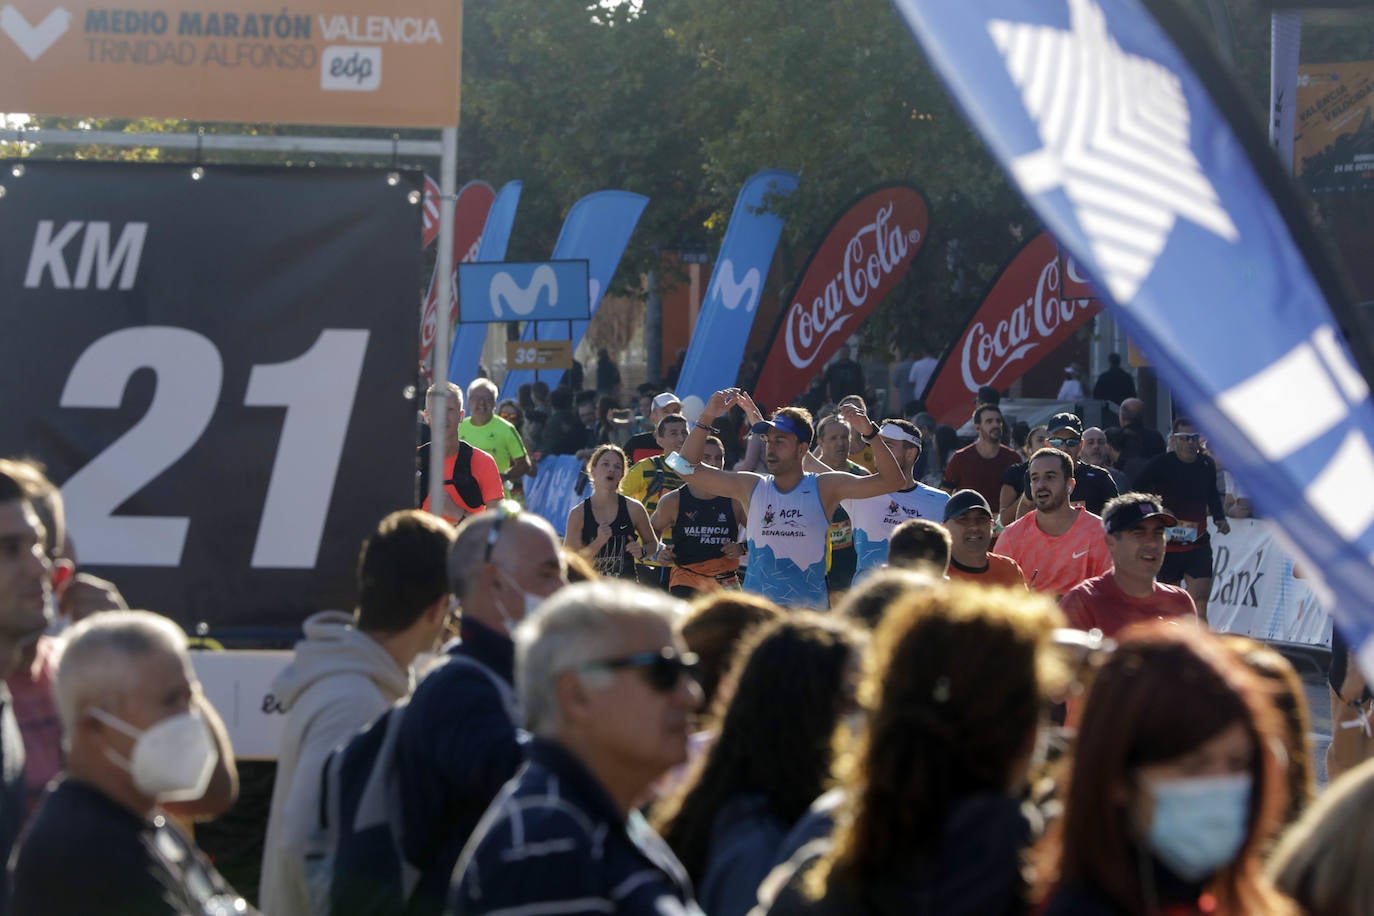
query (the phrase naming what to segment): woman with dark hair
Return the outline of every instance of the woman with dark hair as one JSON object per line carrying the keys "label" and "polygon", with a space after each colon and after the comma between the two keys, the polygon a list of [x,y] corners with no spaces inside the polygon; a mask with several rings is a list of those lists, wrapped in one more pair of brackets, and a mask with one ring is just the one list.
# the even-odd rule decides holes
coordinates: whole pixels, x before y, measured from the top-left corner
{"label": "woman with dark hair", "polygon": [[734,687],[730,698],[719,696],[713,714],[719,724],[718,737],[675,793],[655,811],[655,828],[673,849],[691,877],[702,909],[713,916],[742,916],[754,905],[758,885],[773,866],[780,842],[824,788],[830,772],[832,736],[843,712],[852,707],[852,690],[863,638],[857,629],[837,619],[800,611],[755,630],[742,641],[730,674]]}
{"label": "woman with dark hair", "polygon": [[1125,630],[1115,651],[1097,672],[1083,708],[1063,816],[1040,849],[1041,882],[1053,883],[1046,916],[1077,914],[1227,914],[1251,916],[1293,913],[1294,909],[1261,874],[1260,855],[1284,806],[1283,776],[1273,753],[1281,744],[1282,726],[1258,679],[1213,637],[1192,627],[1154,622]]}
{"label": "woman with dark hair", "polygon": [[879,624],[858,697],[868,721],[852,752],[836,759],[839,783],[846,793],[832,836],[803,847],[788,865],[794,870],[774,900],[768,901],[775,878],[759,897],[768,914],[867,914],[911,916],[1022,914],[1028,909],[1020,857],[1031,840],[1032,828],[1019,803],[1047,702],[1064,684],[1067,672],[1052,648],[1052,634],[1064,619],[1049,598],[968,584],[954,584],[909,594],[893,603]]}
{"label": "woman with dark hair", "polygon": [[619,493],[619,486],[625,475],[627,464],[625,453],[617,446],[607,444],[596,447],[587,463],[586,472],[592,483],[592,493],[569,511],[564,540],[565,547],[591,561],[600,576],[635,579],[635,560],[656,554],[661,547],[644,506],[639,501]]}

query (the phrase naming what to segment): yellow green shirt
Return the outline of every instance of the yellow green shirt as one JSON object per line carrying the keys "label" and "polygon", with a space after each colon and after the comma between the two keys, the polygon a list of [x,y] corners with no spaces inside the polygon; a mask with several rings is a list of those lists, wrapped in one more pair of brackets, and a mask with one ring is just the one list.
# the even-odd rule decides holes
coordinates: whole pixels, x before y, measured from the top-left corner
{"label": "yellow green shirt", "polygon": [[487,452],[494,458],[501,473],[508,473],[514,460],[526,456],[526,450],[518,432],[512,424],[498,416],[493,416],[489,422],[482,426],[475,425],[470,418],[464,418],[459,427],[459,438],[473,446]]}

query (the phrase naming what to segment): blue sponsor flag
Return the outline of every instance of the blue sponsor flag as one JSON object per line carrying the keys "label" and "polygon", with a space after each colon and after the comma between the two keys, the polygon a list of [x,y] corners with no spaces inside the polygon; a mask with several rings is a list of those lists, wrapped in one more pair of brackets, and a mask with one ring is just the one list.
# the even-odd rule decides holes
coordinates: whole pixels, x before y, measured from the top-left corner
{"label": "blue sponsor flag", "polygon": [[683,404],[684,414],[694,421],[713,392],[735,382],[753,324],[757,308],[784,223],[783,217],[763,210],[772,198],[785,198],[795,191],[800,180],[795,173],[781,170],[762,170],[748,179],[739,192],[701,308],[675,391]]}
{"label": "blue sponsor flag", "polygon": [[1213,448],[1298,555],[1368,670],[1374,670],[1374,563],[1374,412],[1366,380],[1371,363],[1363,341],[1354,355],[1337,322],[1359,327],[1339,281],[1308,227],[1296,194],[1236,88],[1189,20],[1169,0],[893,0],[958,102],[1055,237],[1095,279],[1128,332],[1189,409]]}
{"label": "blue sponsor flag", "polygon": [[[510,181],[501,187],[492,203],[478,248],[477,262],[497,262],[504,261],[522,188],[522,181]],[[460,324],[454,337],[448,365],[448,379],[464,388],[476,376],[487,334],[487,324]],[[460,322],[463,317],[460,297]]]}
{"label": "blue sponsor flag", "polygon": [[589,311],[588,265],[586,261],[472,263],[459,266],[459,287],[464,305],[462,318],[464,322],[485,323],[530,319],[587,319]]}
{"label": "blue sponsor flag", "polygon": [[[648,197],[624,191],[608,190],[589,194],[573,205],[565,220],[552,254],[552,260],[587,260],[589,267],[589,315],[593,316],[618,266],[627,244],[648,201]],[[590,321],[573,321],[570,328],[567,322],[527,322],[520,340],[570,339],[574,352]],[[513,370],[508,372],[502,387],[502,397],[513,398],[520,384],[534,381],[534,372],[527,370]]]}

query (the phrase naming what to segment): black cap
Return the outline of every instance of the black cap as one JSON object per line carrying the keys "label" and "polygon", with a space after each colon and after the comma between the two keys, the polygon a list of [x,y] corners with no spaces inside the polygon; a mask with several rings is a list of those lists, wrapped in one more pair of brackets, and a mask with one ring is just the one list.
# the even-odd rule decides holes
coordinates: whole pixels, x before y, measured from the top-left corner
{"label": "black cap", "polygon": [[1047,433],[1052,434],[1061,429],[1072,429],[1077,436],[1082,434],[1082,426],[1080,418],[1073,413],[1063,412],[1053,415],[1046,424]]}
{"label": "black cap", "polygon": [[1113,500],[1104,508],[1102,519],[1106,533],[1114,534],[1131,529],[1152,518],[1162,518],[1167,526],[1177,525],[1177,518],[1159,502],[1152,499],[1148,500],[1126,502]]}
{"label": "black cap", "polygon": [[977,509],[987,513],[990,518],[993,513],[986,498],[979,491],[968,489],[964,489],[955,492],[946,503],[942,521],[946,522],[970,510]]}

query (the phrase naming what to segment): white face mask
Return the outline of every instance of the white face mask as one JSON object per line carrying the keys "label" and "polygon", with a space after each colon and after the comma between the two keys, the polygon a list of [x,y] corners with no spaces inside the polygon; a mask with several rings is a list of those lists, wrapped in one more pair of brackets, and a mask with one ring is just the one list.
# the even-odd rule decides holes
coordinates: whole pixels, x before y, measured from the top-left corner
{"label": "white face mask", "polygon": [[90,708],[90,714],[99,721],[135,739],[131,760],[127,760],[108,748],[105,752],[108,758],[130,774],[139,790],[159,801],[186,801],[200,799],[205,793],[218,758],[218,752],[208,724],[198,712],[190,711],[165,718],[142,731],[102,709]]}
{"label": "white face mask", "polygon": [[511,633],[521,620],[527,619],[534,615],[545,600],[545,597],[529,593],[516,584],[512,577],[497,566],[497,571],[506,587],[523,597],[523,607],[520,620],[512,621],[498,602],[497,609],[508,632]]}

